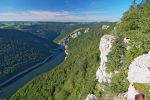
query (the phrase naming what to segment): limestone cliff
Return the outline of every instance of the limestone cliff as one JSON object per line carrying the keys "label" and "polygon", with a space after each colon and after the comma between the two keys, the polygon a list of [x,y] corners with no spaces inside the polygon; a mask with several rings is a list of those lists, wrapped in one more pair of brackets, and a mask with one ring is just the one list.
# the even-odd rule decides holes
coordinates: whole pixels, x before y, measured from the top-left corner
{"label": "limestone cliff", "polygon": [[100,66],[97,71],[96,73],[96,77],[100,83],[104,82],[108,82],[108,84],[111,80],[111,72],[109,75],[106,71],[106,69],[105,65],[107,61],[107,56],[111,50],[112,44],[112,42],[114,38],[114,36],[110,35],[105,35],[101,38],[100,43],[100,44],[99,48],[101,53],[100,55],[101,63],[100,61]]}
{"label": "limestone cliff", "polygon": [[148,54],[144,54],[134,59],[134,61],[130,64],[128,74],[128,79],[130,83],[130,87],[129,85],[127,96],[128,96],[128,100],[134,100],[135,95],[139,92],[137,91],[136,90],[133,85],[133,83],[150,83],[150,72],[149,68],[150,66],[150,51]]}

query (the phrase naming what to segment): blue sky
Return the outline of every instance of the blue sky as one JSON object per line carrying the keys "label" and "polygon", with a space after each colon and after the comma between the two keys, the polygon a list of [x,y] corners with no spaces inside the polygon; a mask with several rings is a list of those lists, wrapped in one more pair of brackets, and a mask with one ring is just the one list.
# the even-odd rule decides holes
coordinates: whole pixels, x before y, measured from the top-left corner
{"label": "blue sky", "polygon": [[[68,21],[66,22],[73,21],[83,22],[102,21],[118,21],[121,17],[124,12],[129,8],[132,2],[132,0],[0,0],[0,21]],[[140,2],[140,0],[137,0],[137,2]]]}

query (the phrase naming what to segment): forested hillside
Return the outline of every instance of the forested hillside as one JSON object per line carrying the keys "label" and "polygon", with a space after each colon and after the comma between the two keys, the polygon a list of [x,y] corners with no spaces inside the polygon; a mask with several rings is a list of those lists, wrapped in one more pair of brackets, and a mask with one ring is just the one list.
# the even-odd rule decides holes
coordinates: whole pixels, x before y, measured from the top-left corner
{"label": "forested hillside", "polygon": [[[134,62],[135,58],[139,57],[142,55],[147,54],[150,50],[150,0],[144,0],[139,4],[134,1],[127,13],[126,11],[120,21],[116,24],[108,23],[110,27],[107,29],[102,29],[102,25],[101,25],[84,26],[84,28],[89,28],[89,31],[78,36],[71,38],[70,34],[73,34],[72,30],[66,31],[59,36],[56,41],[58,42],[62,39],[66,40],[65,39],[69,37],[69,41],[65,45],[67,49],[67,58],[63,63],[52,70],[42,75],[37,77],[31,81],[19,90],[11,98],[11,100],[35,100],[33,99],[40,100],[85,100],[85,99],[89,93],[94,94],[98,100],[103,98],[106,99],[118,98],[118,94],[122,98],[127,98],[126,94],[127,94],[129,90],[129,86],[132,85],[138,93],[143,93],[145,96],[145,100],[149,100],[150,96],[149,87],[150,89],[150,84],[146,82],[142,81],[140,83],[136,82],[131,83],[129,80],[129,70],[130,70],[129,66]],[[108,61],[106,63],[106,71],[108,74],[111,73],[111,79],[110,83],[105,82],[101,83],[96,81],[96,72],[99,67],[100,60],[99,55],[100,55],[99,50],[100,38],[105,34],[111,34],[114,38],[111,49],[107,57]],[[149,71],[147,64],[142,67]],[[147,61],[143,60],[143,64]],[[117,100],[122,100],[121,98]],[[77,29],[80,27],[76,27]]]}
{"label": "forested hillside", "polygon": [[25,32],[29,32],[43,38],[45,38],[49,40],[52,40],[57,37],[60,33],[60,35],[57,40],[59,41],[59,39],[64,37],[64,35],[76,29],[77,28],[89,26],[95,26],[100,23],[92,22],[94,23],[90,23],[86,22],[88,23],[76,22],[0,22],[0,29],[13,29],[20,30]]}
{"label": "forested hillside", "polygon": [[[117,70],[118,72],[120,72],[113,76],[112,81],[109,88],[116,93],[126,93],[124,92],[128,91],[129,83],[127,79],[128,69],[129,71],[129,66],[134,59],[139,56],[143,54],[147,54],[150,50],[150,0],[142,0],[144,1],[139,4],[138,5],[135,1],[133,4],[127,12],[125,12],[121,20],[117,25],[114,31],[114,35],[116,36],[116,40],[114,41],[112,49],[108,56],[108,62],[106,65],[107,72],[109,73],[114,71]],[[150,86],[150,84],[146,84],[144,83],[142,84],[136,83],[134,84],[138,92],[140,93],[144,93],[146,97],[145,100],[150,100],[147,98],[150,98],[150,93],[148,93],[148,90]]]}
{"label": "forested hillside", "polygon": [[8,29],[1,29],[0,32],[0,83],[5,82],[3,81],[7,80],[15,75],[20,72],[42,61],[47,58],[47,57],[51,55],[51,50],[56,47],[57,47],[57,45],[53,43],[38,37],[30,33],[20,31],[16,30]]}
{"label": "forested hillside", "polygon": [[25,100],[27,99],[32,100],[36,99],[38,100],[42,100],[46,99],[51,100],[84,100],[86,97],[88,93],[96,93],[96,92],[100,93],[96,90],[97,86],[97,82],[95,79],[95,74],[97,69],[99,65],[99,48],[98,50],[99,45],[99,41],[100,37],[104,34],[109,34],[114,27],[114,24],[110,24],[110,28],[107,30],[102,30],[102,25],[98,25],[90,28],[89,32],[87,33],[82,34],[81,36],[74,39],[71,39],[67,45],[68,45],[67,53],[68,51],[67,59],[60,65],[54,69],[36,78],[31,81],[17,92],[11,99],[12,100],[20,99]]}

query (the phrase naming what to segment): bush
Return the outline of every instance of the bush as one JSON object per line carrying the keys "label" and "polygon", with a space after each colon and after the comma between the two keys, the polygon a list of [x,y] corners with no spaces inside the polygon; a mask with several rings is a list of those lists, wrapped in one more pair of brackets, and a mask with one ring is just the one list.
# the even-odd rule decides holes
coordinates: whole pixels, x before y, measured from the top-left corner
{"label": "bush", "polygon": [[128,80],[127,79],[127,75],[126,75],[123,73],[119,73],[112,78],[111,87],[114,92],[119,93],[126,92],[128,90],[129,84]]}

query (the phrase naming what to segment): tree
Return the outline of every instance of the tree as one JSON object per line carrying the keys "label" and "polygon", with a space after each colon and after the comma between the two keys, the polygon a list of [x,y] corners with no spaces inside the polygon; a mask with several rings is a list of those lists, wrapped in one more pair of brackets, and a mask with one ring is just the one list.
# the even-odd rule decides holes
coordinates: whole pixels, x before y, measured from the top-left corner
{"label": "tree", "polygon": [[137,5],[136,0],[133,0],[132,3],[132,7],[134,7],[134,9]]}

